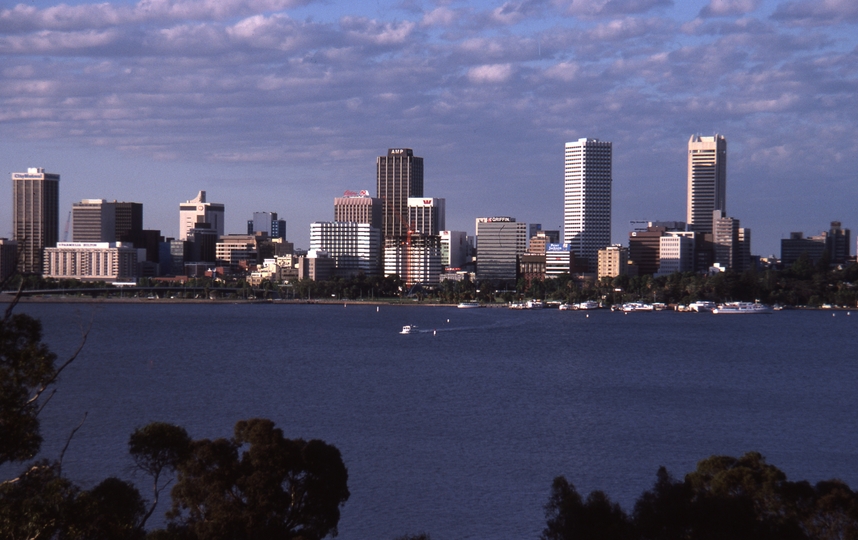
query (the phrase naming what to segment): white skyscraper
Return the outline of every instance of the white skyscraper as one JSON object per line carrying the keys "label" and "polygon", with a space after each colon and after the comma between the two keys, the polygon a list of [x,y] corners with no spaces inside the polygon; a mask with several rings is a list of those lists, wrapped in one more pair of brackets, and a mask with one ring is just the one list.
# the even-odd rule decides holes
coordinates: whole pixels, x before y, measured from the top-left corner
{"label": "white skyscraper", "polygon": [[717,134],[713,136],[704,136],[694,135],[689,139],[688,150],[687,222],[692,231],[704,233],[713,233],[713,212],[717,210],[726,211],[726,158],[727,144],[724,136]]}
{"label": "white skyscraper", "polygon": [[612,179],[612,143],[589,138],[582,138],[575,142],[566,142],[565,147],[564,230],[564,242],[569,244],[577,259],[586,259],[588,272],[596,273],[598,261],[598,250],[609,246],[611,242],[611,201]]}

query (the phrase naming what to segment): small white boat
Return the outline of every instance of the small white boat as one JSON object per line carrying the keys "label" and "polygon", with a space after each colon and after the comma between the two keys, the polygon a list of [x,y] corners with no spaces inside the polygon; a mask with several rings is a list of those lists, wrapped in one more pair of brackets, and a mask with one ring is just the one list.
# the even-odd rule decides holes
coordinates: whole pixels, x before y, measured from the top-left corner
{"label": "small white boat", "polygon": [[714,314],[770,314],[774,311],[770,307],[762,304],[749,302],[730,302],[721,305],[711,311]]}
{"label": "small white boat", "polygon": [[711,301],[697,301],[689,305],[689,309],[696,312],[711,312],[717,307],[715,303]]}
{"label": "small white boat", "polygon": [[575,309],[572,304],[564,303],[558,306],[559,311],[560,310],[571,310]]}
{"label": "small white boat", "polygon": [[544,303],[540,300],[538,300],[534,299],[525,303],[526,309],[543,309],[544,307]]}
{"label": "small white boat", "polygon": [[467,302],[463,302],[459,303],[457,307],[461,309],[465,309],[478,308],[482,307],[479,302],[475,301],[465,301]]}
{"label": "small white boat", "polygon": [[599,309],[600,307],[599,303],[591,300],[583,302],[575,304],[575,309],[580,310],[590,310]]}
{"label": "small white boat", "polygon": [[622,311],[626,313],[633,312],[650,312],[654,311],[654,307],[652,304],[648,304],[639,302],[633,302],[627,303],[622,305]]}
{"label": "small white boat", "polygon": [[414,333],[416,332],[418,327],[415,325],[404,325],[401,330],[400,334],[409,334]]}
{"label": "small white boat", "polygon": [[508,307],[509,309],[513,309],[520,310],[526,309],[526,304],[522,303],[511,302]]}

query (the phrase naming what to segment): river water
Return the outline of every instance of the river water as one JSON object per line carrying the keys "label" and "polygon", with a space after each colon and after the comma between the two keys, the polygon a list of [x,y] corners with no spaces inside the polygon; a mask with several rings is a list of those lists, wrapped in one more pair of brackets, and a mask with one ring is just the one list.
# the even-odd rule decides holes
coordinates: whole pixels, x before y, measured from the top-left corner
{"label": "river water", "polygon": [[[154,420],[182,424],[194,438],[229,437],[237,419],[270,417],[290,438],[319,438],[338,447],[348,468],[351,497],[342,510],[339,539],[388,539],[424,531],[436,539],[536,539],[544,525],[544,507],[553,477],[564,474],[583,494],[599,488],[629,510],[642,491],[651,487],[660,464],[680,477],[709,455],[759,451],[794,480],[839,478],[858,489],[858,312],[786,311],[764,316],[721,316],[708,314],[523,311],[437,307],[329,305],[153,304],[22,304],[17,309],[43,319],[46,341],[63,358],[76,347],[82,328],[91,324],[88,341],[78,360],[62,376],[57,393],[43,414],[44,456],[56,457],[69,431],[89,413],[66,454],[64,471],[87,488],[109,475],[132,479],[126,440],[133,429]],[[420,325],[418,334],[399,335],[404,324]]]}

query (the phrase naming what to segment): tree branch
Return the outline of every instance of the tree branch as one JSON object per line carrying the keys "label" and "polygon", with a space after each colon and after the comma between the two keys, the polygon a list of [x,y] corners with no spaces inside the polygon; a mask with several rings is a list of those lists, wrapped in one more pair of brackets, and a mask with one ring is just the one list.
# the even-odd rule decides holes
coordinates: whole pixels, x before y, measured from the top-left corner
{"label": "tree branch", "polygon": [[31,404],[39,399],[43,392],[52,384],[56,381],[62,371],[72,363],[78,356],[85,346],[89,332],[93,324],[93,319],[90,319],[89,325],[82,333],[82,338],[80,344],[72,354],[54,373],[48,380],[43,383],[29,400],[28,399],[27,405]]}
{"label": "tree branch", "polygon": [[85,412],[83,418],[79,424],[72,430],[60,454],[58,461],[58,476],[61,476],[62,472],[62,466],[64,455],[69,446],[71,441],[75,434],[82,426],[87,418],[88,412]]}

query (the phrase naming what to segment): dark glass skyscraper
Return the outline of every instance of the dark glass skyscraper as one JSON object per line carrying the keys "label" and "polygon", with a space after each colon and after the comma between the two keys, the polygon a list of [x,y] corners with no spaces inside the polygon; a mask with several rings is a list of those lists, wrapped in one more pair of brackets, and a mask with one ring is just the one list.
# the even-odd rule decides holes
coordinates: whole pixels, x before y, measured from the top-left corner
{"label": "dark glass skyscraper", "polygon": [[27,173],[12,173],[13,193],[13,226],[14,238],[23,248],[17,267],[24,273],[42,274],[44,248],[57,246],[59,226],[59,174],[46,173],[43,168],[29,168]]}
{"label": "dark glass skyscraper", "polygon": [[386,156],[378,156],[377,161],[377,197],[383,200],[383,236],[385,241],[405,237],[408,229],[408,197],[423,197],[423,158],[414,156],[412,149],[404,148],[389,149]]}

